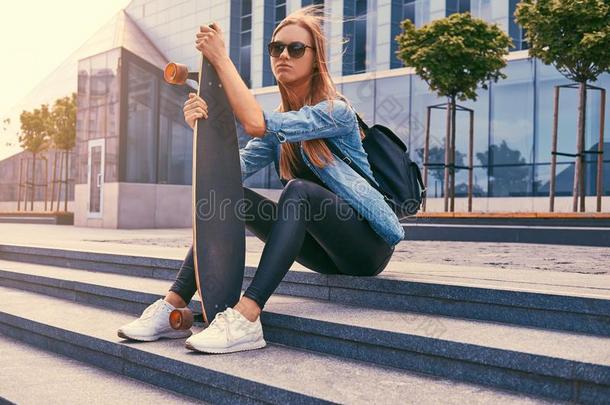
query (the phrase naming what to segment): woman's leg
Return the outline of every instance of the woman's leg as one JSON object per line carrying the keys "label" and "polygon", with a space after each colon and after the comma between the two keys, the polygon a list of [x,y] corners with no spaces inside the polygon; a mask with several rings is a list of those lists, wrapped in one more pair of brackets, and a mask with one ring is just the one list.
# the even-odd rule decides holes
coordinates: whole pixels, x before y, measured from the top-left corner
{"label": "woman's leg", "polygon": [[187,306],[194,295],[197,291],[197,288],[194,271],[194,264],[193,247],[191,246],[183,262],[176,278],[169,290],[165,298],[165,300],[169,302],[177,308]]}
{"label": "woman's leg", "polygon": [[[247,316],[251,320],[257,318],[253,314],[260,311],[269,297],[295,261],[316,272],[327,274],[345,274],[369,276],[379,274],[389,261],[393,251],[372,229],[366,220],[358,216],[355,210],[331,191],[312,182],[300,179],[293,179],[284,188],[278,204],[244,186],[245,212],[245,223],[247,228],[265,243],[261,260],[254,278],[243,296],[253,301],[240,307],[254,316]],[[181,298],[187,306],[197,289],[194,273],[193,253],[191,247],[170,290]],[[257,303],[258,311],[253,311],[251,304]]]}
{"label": "woman's leg", "polygon": [[[278,217],[278,203],[263,196],[248,188],[244,187],[244,197],[247,203],[245,211],[245,222],[247,229],[264,242],[267,242],[273,226]],[[296,261],[308,268],[317,272],[325,274],[338,274],[339,272],[336,265],[311,234],[306,233],[302,244],[296,257]]]}
{"label": "woman's leg", "polygon": [[[266,242],[274,222],[277,217],[277,203],[244,186],[244,219],[247,229],[261,240]],[[197,291],[197,287],[194,272],[194,264],[193,247],[191,246],[182,264],[176,279],[164,299],[176,307],[186,307]],[[296,261],[317,272],[328,274],[334,274],[339,273],[334,263],[311,235],[307,233]]]}
{"label": "woman's leg", "polygon": [[[293,179],[285,187],[277,204],[277,212],[274,219],[267,229],[259,232],[267,238],[256,274],[250,285],[245,291],[244,296],[256,302],[261,309],[283,278],[294,261],[299,257],[301,261],[309,261],[319,266],[315,271],[363,276],[377,275],[387,264],[393,252],[393,247],[389,246],[352,207],[331,191],[315,183],[301,179]],[[309,245],[303,244],[307,238]]]}

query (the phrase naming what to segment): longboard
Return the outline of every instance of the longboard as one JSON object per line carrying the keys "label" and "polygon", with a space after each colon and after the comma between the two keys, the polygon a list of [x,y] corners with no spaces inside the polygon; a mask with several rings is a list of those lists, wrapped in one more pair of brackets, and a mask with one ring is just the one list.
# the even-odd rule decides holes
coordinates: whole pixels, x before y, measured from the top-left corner
{"label": "longboard", "polygon": [[238,141],[234,115],[216,70],[206,59],[202,53],[199,73],[189,72],[185,65],[170,62],[165,68],[164,77],[167,82],[174,84],[184,84],[189,79],[196,77],[199,84],[197,94],[206,101],[208,108],[208,119],[198,119],[195,124],[193,139],[192,185],[193,219],[193,248],[196,283],[202,306],[203,323],[209,325],[217,313],[235,305],[239,300],[243,281],[245,260],[245,224],[239,213],[238,203],[243,197]]}

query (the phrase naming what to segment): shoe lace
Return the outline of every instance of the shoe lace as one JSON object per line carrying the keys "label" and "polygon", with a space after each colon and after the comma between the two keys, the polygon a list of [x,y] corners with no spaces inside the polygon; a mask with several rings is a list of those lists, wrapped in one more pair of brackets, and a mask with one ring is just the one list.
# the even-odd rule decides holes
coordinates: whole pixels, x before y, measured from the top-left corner
{"label": "shoe lace", "polygon": [[225,311],[219,312],[215,315],[215,317],[212,321],[208,327],[213,327],[221,332],[224,328],[226,338],[228,342],[232,340],[233,337],[230,331],[229,324],[229,320],[233,318],[232,313],[226,309]]}

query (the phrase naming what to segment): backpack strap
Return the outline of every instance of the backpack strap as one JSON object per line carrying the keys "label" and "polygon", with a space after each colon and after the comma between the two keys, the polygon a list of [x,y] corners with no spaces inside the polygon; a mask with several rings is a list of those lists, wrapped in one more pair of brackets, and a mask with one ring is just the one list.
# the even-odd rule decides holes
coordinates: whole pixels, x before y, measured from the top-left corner
{"label": "backpack strap", "polygon": [[322,138],[331,151],[347,164],[357,173],[362,177],[374,188],[383,195],[385,199],[391,201],[391,197],[378,186],[375,183],[370,177],[366,174],[347,156],[340,150],[337,146],[330,142],[326,138]]}

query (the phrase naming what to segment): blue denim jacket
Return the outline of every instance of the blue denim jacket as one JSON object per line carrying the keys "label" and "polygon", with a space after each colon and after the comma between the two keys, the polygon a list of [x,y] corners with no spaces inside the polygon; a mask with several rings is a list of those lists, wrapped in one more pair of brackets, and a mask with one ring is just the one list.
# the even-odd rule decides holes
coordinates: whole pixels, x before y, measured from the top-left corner
{"label": "blue denim jacket", "polygon": [[[302,141],[318,138],[326,138],[338,147],[373,180],[374,178],[361,141],[357,119],[354,110],[344,101],[337,99],[332,102],[332,114],[329,110],[329,101],[324,101],[312,106],[305,106],[298,111],[280,112],[263,112],[266,128],[264,136],[260,138],[254,136],[240,151],[240,159],[242,175],[242,181],[273,161],[277,169],[279,165],[281,143]],[[300,150],[303,160],[313,172],[336,194],[344,200],[366,219],[374,230],[390,245],[394,246],[404,238],[404,230],[397,217],[380,193],[346,163],[335,155],[333,162],[320,169],[309,161],[301,146]]]}

